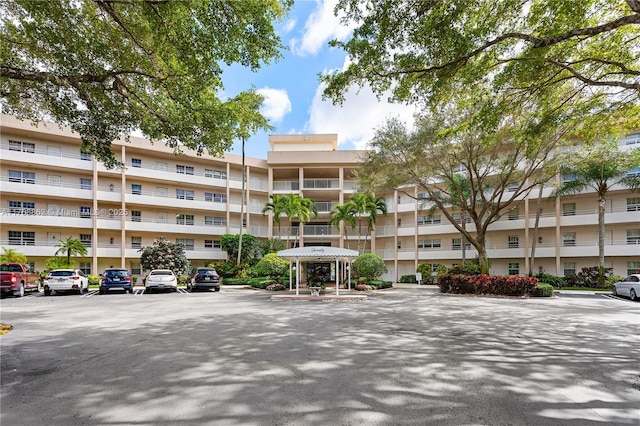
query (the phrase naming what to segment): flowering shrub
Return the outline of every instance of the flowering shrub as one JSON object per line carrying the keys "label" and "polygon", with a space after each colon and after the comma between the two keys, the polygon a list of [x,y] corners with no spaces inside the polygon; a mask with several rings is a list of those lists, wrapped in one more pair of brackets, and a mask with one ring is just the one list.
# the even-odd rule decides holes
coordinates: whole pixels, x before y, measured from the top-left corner
{"label": "flowering shrub", "polygon": [[183,244],[171,242],[163,238],[159,238],[154,241],[152,246],[148,246],[140,249],[141,255],[140,259],[142,268],[146,270],[161,269],[168,269],[173,271],[177,275],[188,274],[189,268],[189,262],[185,254],[185,248]]}
{"label": "flowering shrub", "polygon": [[271,284],[267,286],[266,285],[266,290],[271,291],[281,291],[285,290],[285,289],[284,285],[277,283],[273,284]]}
{"label": "flowering shrub", "polygon": [[518,276],[503,276],[475,275],[461,275],[440,275],[438,282],[441,292],[446,293],[469,294],[486,294],[516,296],[523,296],[531,294],[537,285],[538,279],[534,277]]}

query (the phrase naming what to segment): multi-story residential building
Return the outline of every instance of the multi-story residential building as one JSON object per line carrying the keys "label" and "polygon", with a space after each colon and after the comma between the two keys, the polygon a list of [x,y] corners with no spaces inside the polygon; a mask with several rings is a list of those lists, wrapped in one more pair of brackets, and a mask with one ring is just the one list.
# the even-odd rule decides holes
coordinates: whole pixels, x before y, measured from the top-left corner
{"label": "multi-story residential building", "polygon": [[[59,240],[69,237],[79,239],[89,248],[87,257],[79,260],[79,268],[94,275],[111,266],[127,267],[135,274],[142,274],[138,251],[160,237],[183,243],[192,265],[202,265],[227,257],[220,247],[221,234],[238,234],[240,229],[261,239],[278,236],[291,248],[295,244],[356,248],[356,233],[350,229],[337,229],[329,224],[331,211],[336,205],[346,203],[357,188],[355,179],[360,151],[337,150],[337,135],[278,135],[269,137],[271,148],[266,159],[246,158],[245,205],[242,209],[242,159],[233,153],[218,158],[186,150],[177,157],[171,148],[140,138],[113,141],[112,148],[124,165],[124,169],[108,169],[89,155],[81,154],[78,134],[50,123],[35,125],[2,115],[0,154],[0,245],[25,253],[36,268],[43,269],[46,259],[54,255]],[[418,263],[453,265],[461,262],[462,240],[456,229],[437,213],[430,216],[418,190],[411,197],[397,193],[387,194],[388,215],[379,216],[375,230],[366,236],[367,250],[380,254],[390,270],[384,278],[394,280],[403,275],[415,273]],[[550,199],[551,187],[545,189],[535,252],[535,272],[541,270],[556,275],[567,275],[597,264],[598,253],[597,200],[593,192],[585,192],[569,197]],[[610,192],[607,204],[606,262],[619,276],[640,270],[640,195],[619,186]],[[529,268],[537,190],[490,228],[487,245],[493,273],[526,274]],[[262,211],[271,194],[296,193],[315,201],[320,215],[301,227],[283,217],[279,227]],[[640,134],[633,134],[620,143],[640,148]],[[466,258],[472,259],[476,252],[467,245]]]}

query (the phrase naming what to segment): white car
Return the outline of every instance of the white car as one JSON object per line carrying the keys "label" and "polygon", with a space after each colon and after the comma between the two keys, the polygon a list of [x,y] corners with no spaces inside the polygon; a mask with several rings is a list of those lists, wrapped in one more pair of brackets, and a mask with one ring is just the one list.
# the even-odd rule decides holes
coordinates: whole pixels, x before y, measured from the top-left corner
{"label": "white car", "polygon": [[614,284],[612,289],[613,295],[618,296],[623,296],[628,297],[632,300],[636,300],[640,295],[640,274],[631,274],[622,280]]}
{"label": "white car", "polygon": [[147,276],[145,280],[145,292],[150,293],[153,291],[163,289],[161,290],[167,289],[173,291],[177,291],[177,278],[173,271],[164,269],[158,269],[156,270],[152,270]]}
{"label": "white car", "polygon": [[51,295],[52,291],[59,292],[68,292],[72,291],[81,294],[86,291],[88,291],[88,278],[81,270],[75,269],[55,269],[50,271],[44,279],[44,292],[45,296]]}

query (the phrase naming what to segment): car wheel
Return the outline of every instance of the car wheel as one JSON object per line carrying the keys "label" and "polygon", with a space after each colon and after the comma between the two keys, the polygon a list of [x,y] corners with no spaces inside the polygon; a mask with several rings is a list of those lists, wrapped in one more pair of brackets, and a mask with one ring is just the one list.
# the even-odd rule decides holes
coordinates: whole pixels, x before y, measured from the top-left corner
{"label": "car wheel", "polygon": [[51,290],[44,290],[44,295],[46,296],[50,296],[52,292]]}
{"label": "car wheel", "polygon": [[221,291],[220,290],[220,287],[216,287],[215,290],[217,292]]}
{"label": "car wheel", "polygon": [[150,294],[152,293],[152,289],[150,287],[145,289],[145,293]]}
{"label": "car wheel", "polygon": [[635,289],[631,289],[630,292],[630,298],[631,300],[635,300],[637,295],[636,294]]}
{"label": "car wheel", "polygon": [[104,291],[101,287],[99,290],[99,294],[102,295],[104,294]]}
{"label": "car wheel", "polygon": [[24,295],[24,284],[21,282],[18,290],[15,290],[13,294],[14,294],[15,297],[23,297]]}
{"label": "car wheel", "polygon": [[613,296],[617,296],[618,294],[617,295],[617,290],[615,286],[614,286],[612,290],[612,292]]}

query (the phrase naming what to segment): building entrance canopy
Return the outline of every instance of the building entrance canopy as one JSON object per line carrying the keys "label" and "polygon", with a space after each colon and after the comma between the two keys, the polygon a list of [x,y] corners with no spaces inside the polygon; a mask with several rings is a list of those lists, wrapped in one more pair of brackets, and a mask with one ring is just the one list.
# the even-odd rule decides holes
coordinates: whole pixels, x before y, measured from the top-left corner
{"label": "building entrance canopy", "polygon": [[[339,262],[349,262],[358,257],[359,253],[357,251],[334,247],[327,247],[309,246],[283,250],[277,252],[278,256],[290,260],[290,277],[291,275],[291,269],[294,259],[296,263],[296,295],[299,295],[300,273],[300,261],[310,261],[314,260],[325,261],[334,261],[336,265],[336,295],[339,295],[339,287],[340,281],[339,270]],[[347,268],[349,281],[350,284],[350,268]]]}

